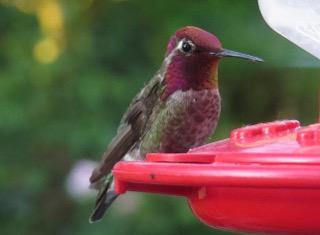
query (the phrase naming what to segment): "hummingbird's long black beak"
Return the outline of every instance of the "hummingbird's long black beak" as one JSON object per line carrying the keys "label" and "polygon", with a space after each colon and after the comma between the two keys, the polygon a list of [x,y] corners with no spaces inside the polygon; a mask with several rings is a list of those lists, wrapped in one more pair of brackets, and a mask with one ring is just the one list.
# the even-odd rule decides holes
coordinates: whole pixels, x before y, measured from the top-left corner
{"label": "hummingbird's long black beak", "polygon": [[255,62],[263,62],[263,59],[250,55],[238,52],[226,49],[222,49],[221,51],[215,52],[211,52],[210,54],[217,57],[233,57],[245,59]]}

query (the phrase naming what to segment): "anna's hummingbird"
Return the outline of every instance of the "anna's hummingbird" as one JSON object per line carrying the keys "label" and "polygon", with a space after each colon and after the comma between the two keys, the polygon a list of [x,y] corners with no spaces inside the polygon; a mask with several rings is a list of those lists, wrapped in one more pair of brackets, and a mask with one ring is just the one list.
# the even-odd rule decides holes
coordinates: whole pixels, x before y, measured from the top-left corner
{"label": "anna's hummingbird", "polygon": [[100,189],[94,210],[90,218],[91,223],[101,219],[106,210],[118,195],[115,192],[111,169],[119,160],[144,160],[147,152],[170,152],[174,153],[187,152],[190,148],[202,145],[213,132],[217,124],[219,118],[221,103],[218,87],[218,64],[220,59],[224,57],[235,57],[247,59],[256,62],[262,62],[260,58],[222,48],[220,41],[212,34],[196,27],[189,26],[177,30],[175,34],[170,38],[164,60],[160,69],[144,88],[138,93],[123,116],[116,135],[111,142],[103,156],[100,164],[92,173],[90,180],[93,187]]}

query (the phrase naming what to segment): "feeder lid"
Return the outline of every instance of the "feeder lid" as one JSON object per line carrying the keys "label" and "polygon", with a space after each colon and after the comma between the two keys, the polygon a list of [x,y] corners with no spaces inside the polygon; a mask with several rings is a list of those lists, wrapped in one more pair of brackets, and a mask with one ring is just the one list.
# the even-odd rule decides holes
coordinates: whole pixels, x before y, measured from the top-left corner
{"label": "feeder lid", "polygon": [[320,123],[301,128],[298,121],[292,120],[285,120],[242,127],[231,132],[230,138],[192,149],[187,153],[154,153],[147,156],[147,161],[120,161],[113,169],[115,191],[119,194],[131,191],[166,194],[187,197],[190,206],[197,217],[208,225],[237,231],[268,234],[319,234],[320,228],[317,215],[320,207]]}

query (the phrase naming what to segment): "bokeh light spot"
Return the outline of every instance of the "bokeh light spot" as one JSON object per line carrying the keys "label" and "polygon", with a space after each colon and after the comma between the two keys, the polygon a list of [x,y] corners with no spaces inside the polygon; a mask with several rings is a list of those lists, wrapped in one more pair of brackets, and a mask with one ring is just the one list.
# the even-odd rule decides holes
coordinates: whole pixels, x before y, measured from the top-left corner
{"label": "bokeh light spot", "polygon": [[55,30],[60,30],[62,29],[63,21],[61,10],[60,6],[59,6],[58,2],[54,1],[44,1],[42,5],[41,3],[38,8],[38,16],[43,30],[47,31],[49,31],[45,33],[50,33],[50,31]]}
{"label": "bokeh light spot", "polygon": [[60,53],[60,49],[58,44],[57,41],[52,38],[45,38],[36,44],[34,48],[33,53],[34,56],[37,61],[44,64],[48,64],[53,62],[56,60]]}

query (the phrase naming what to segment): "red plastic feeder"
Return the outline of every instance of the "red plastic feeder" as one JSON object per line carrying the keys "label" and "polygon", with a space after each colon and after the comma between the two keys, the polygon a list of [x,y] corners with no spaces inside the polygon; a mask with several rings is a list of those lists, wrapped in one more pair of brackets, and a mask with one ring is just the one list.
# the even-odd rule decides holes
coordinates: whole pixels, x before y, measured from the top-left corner
{"label": "red plastic feeder", "polygon": [[177,195],[186,197],[193,212],[200,220],[210,226],[223,229],[240,232],[271,234],[320,234],[320,123],[301,128],[298,121],[292,120],[285,120],[248,126],[232,131],[229,139],[219,141],[193,149],[184,154],[170,154],[154,153],[147,156],[148,162],[120,162],[112,169],[116,180],[116,192],[121,193],[128,191],[137,191]]}

